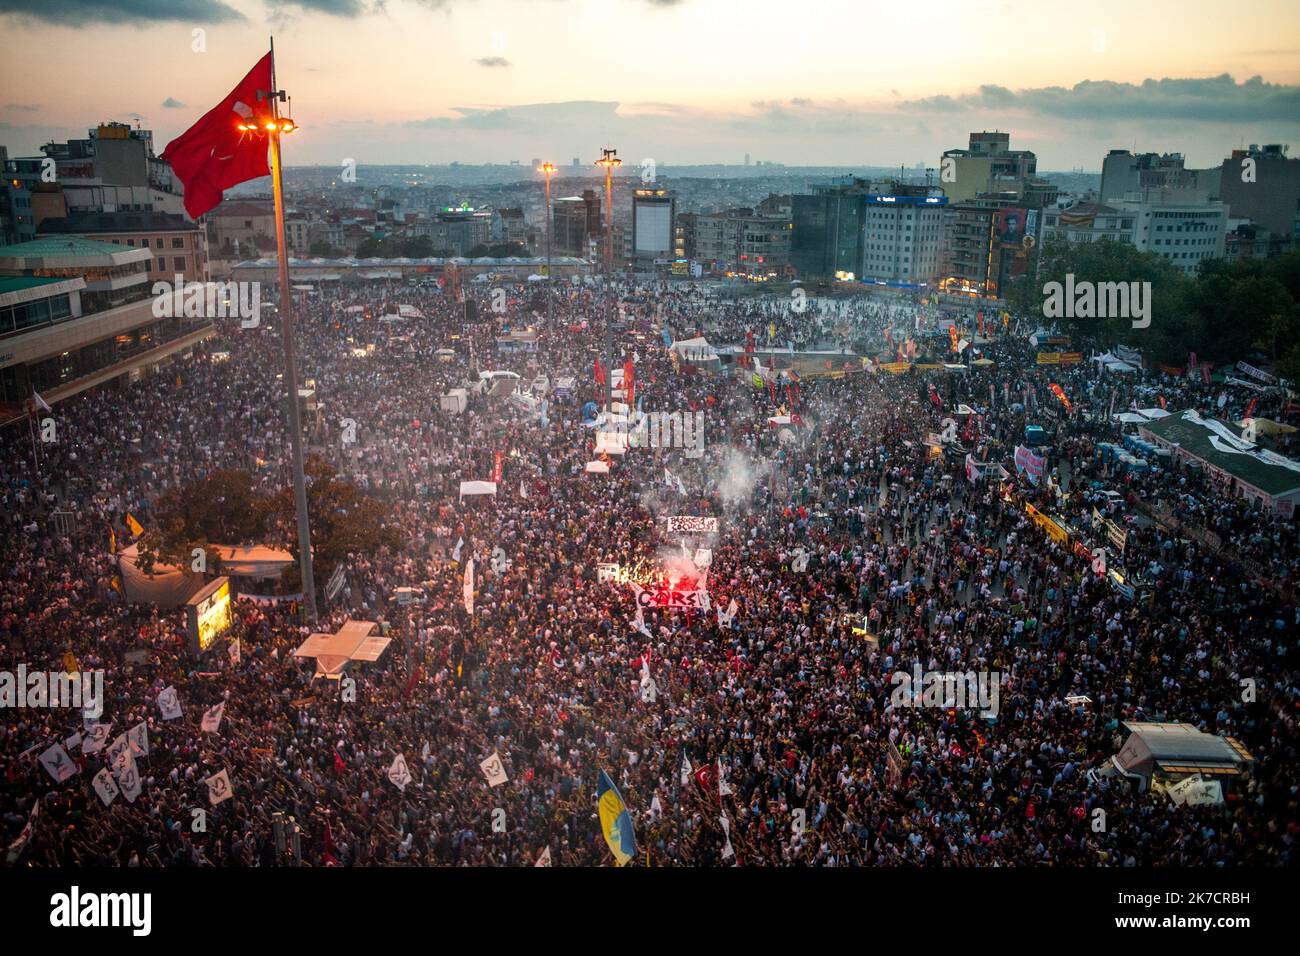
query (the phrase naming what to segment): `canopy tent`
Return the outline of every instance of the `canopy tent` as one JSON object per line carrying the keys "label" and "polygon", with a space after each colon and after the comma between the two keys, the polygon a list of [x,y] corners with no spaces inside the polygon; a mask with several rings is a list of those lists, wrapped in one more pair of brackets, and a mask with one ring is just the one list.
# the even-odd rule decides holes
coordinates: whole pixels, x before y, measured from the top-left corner
{"label": "canopy tent", "polygon": [[528,282],[533,282],[544,281],[545,277],[541,275],[535,273],[530,275],[526,278]]}
{"label": "canopy tent", "polygon": [[1137,413],[1149,420],[1156,420],[1168,417],[1171,413],[1158,407],[1152,407],[1154,408],[1138,409]]}
{"label": "canopy tent", "polygon": [[591,461],[586,464],[585,469],[586,473],[601,474],[607,474],[609,471],[609,466],[606,462],[600,461]]}
{"label": "canopy tent", "polygon": [[462,481],[460,485],[460,497],[482,495],[495,495],[497,492],[497,483],[489,481]]}
{"label": "canopy tent", "polygon": [[138,546],[133,544],[119,553],[118,570],[126,600],[131,603],[150,603],[166,608],[181,606],[206,583],[201,575],[188,575],[176,566],[155,562],[152,574],[147,574],[138,567]]}
{"label": "canopy tent", "polygon": [[350,661],[374,662],[380,658],[392,640],[374,635],[377,623],[348,619],[336,633],[313,633],[293,652],[293,656],[315,658],[317,670],[314,676],[335,680],[340,679],[344,669]]}
{"label": "canopy tent", "polygon": [[221,561],[221,572],[228,576],[259,578],[279,578],[285,567],[294,564],[294,558],[290,552],[263,546],[240,546],[214,545],[213,547]]}

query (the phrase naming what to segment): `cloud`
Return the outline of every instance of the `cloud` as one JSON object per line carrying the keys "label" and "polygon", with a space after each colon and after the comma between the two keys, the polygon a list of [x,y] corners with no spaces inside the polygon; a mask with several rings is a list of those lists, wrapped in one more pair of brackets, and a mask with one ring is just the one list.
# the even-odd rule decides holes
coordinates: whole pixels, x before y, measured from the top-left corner
{"label": "cloud", "polygon": [[283,19],[284,7],[297,7],[301,13],[316,12],[339,17],[356,18],[369,11],[362,0],[266,0],[269,6],[275,8],[272,15],[274,19]]}
{"label": "cloud", "polygon": [[10,16],[74,27],[81,27],[105,23],[126,23],[136,26],[149,26],[161,22],[179,22],[210,24],[247,20],[243,14],[220,0],[0,0],[0,16]]}
{"label": "cloud", "polygon": [[25,112],[37,112],[40,108],[38,104],[9,103],[4,105],[3,109],[7,110]]}
{"label": "cloud", "polygon": [[1215,123],[1266,122],[1293,122],[1300,114],[1300,86],[1266,83],[1258,75],[1239,83],[1226,73],[1214,77],[1145,79],[1141,84],[1086,80],[1068,88],[1056,86],[1013,91],[1003,86],[983,85],[974,93],[955,96],[941,95],[903,102],[904,108],[942,113],[977,111],[1013,111],[1042,116],[1079,120],[1178,120]]}
{"label": "cloud", "polygon": [[510,62],[505,57],[499,56],[480,57],[474,61],[479,65],[490,68],[502,68],[510,66]]}
{"label": "cloud", "polygon": [[187,105],[169,96],[161,105],[163,108],[174,109],[184,108]]}
{"label": "cloud", "polygon": [[557,126],[597,129],[617,119],[618,102],[586,101],[533,104],[504,107],[456,107],[453,111],[460,115],[449,117],[435,117],[412,121],[406,124],[411,127],[435,129],[537,131]]}

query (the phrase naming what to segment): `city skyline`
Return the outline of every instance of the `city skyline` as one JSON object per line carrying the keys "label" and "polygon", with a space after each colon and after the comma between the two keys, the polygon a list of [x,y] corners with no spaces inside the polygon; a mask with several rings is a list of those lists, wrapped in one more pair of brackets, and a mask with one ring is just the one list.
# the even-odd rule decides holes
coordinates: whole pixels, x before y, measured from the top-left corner
{"label": "city skyline", "polygon": [[[554,0],[530,5],[516,0],[267,0],[46,0],[0,0],[0,20],[13,38],[0,113],[0,141],[15,155],[33,155],[44,142],[82,136],[100,121],[131,121],[154,130],[158,150],[196,120],[257,60],[274,32],[280,81],[294,98],[294,116],[303,125],[286,160],[292,165],[485,163],[546,157],[564,169],[575,155],[588,165],[602,143],[615,145],[628,163],[651,157],[663,166],[768,161],[801,166],[936,166],[942,150],[963,147],[970,130],[1010,130],[1013,148],[1034,150],[1041,170],[1098,169],[1108,149],[1184,153],[1190,166],[1216,166],[1231,149],[1252,143],[1294,142],[1300,131],[1300,50],[1276,44],[1300,24],[1300,10],[1282,0],[1262,3],[1258,19],[1225,21],[1206,37],[1216,4],[1192,0],[1180,22],[1107,0],[1062,27],[1044,6],[1006,0],[940,3],[921,9],[871,11],[830,0],[792,21],[789,7],[769,0],[747,3],[743,17],[710,0]],[[140,49],[148,49],[150,69],[140,70]]]}

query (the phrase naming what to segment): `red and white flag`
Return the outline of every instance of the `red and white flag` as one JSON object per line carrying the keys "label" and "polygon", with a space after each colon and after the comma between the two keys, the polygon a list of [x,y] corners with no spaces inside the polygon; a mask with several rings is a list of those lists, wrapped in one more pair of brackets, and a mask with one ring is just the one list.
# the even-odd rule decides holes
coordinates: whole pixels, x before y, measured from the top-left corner
{"label": "red and white flag", "polygon": [[184,207],[191,217],[196,219],[221,203],[224,190],[244,182],[270,174],[267,139],[255,132],[237,129],[241,125],[263,126],[272,119],[271,100],[258,98],[259,92],[268,93],[272,90],[273,58],[269,51],[226,97],[179,137],[168,144],[161,157],[170,164],[176,177],[184,185]]}

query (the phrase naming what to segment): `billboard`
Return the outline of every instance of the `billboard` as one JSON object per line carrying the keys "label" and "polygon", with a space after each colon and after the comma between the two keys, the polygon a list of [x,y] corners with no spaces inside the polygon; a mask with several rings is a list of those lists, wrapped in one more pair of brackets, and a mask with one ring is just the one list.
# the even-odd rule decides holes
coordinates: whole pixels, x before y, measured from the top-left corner
{"label": "billboard", "polygon": [[[1028,266],[1029,254],[1035,243],[1035,236],[1030,232],[1031,210],[1016,206],[1006,206],[998,210],[994,224],[995,247],[998,251],[997,292],[1004,294],[1008,282],[1024,275]],[[1033,223],[1035,230],[1037,225],[1035,215]]]}
{"label": "billboard", "polygon": [[223,576],[216,579],[202,588],[186,602],[187,636],[191,653],[198,655],[207,651],[217,639],[229,631],[232,626],[232,597],[229,578]]}
{"label": "billboard", "polygon": [[666,255],[672,252],[672,205],[668,202],[651,202],[638,199],[635,202],[635,219],[634,252],[638,255]]}

